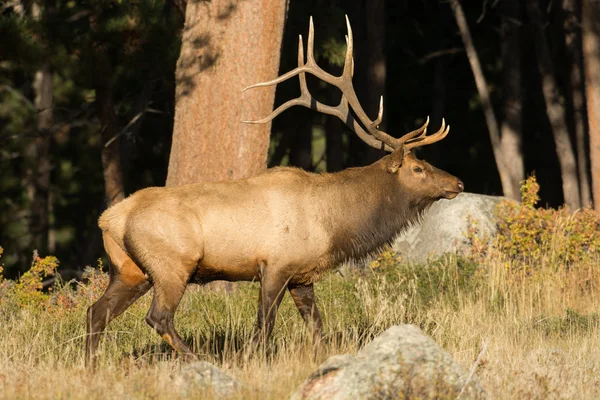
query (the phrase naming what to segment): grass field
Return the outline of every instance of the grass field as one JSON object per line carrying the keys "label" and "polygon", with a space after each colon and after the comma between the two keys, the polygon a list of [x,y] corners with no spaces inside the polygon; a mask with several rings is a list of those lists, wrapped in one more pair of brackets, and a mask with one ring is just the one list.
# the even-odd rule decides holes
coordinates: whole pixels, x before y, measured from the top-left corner
{"label": "grass field", "polygon": [[[483,341],[488,344],[477,373],[492,398],[502,399],[531,398],[600,399],[600,325],[599,266],[598,262],[560,267],[545,262],[535,266],[535,274],[516,267],[497,252],[476,259],[448,257],[420,265],[404,264],[388,254],[375,267],[344,278],[333,272],[317,284],[318,303],[324,319],[325,341],[320,353],[315,357],[302,321],[288,296],[284,299],[269,350],[243,363],[235,354],[252,335],[258,293],[256,284],[242,284],[234,294],[217,293],[190,286],[176,316],[177,328],[203,359],[214,363],[247,384],[237,398],[280,399],[287,397],[327,356],[340,353],[353,353],[366,342],[393,324],[416,323],[469,370],[480,352]],[[87,306],[101,293],[106,277],[96,273],[86,286],[59,288],[42,302],[26,305],[8,290],[0,291],[0,398],[90,399],[95,398],[180,398],[173,386],[173,379],[182,364],[144,320],[151,296],[146,296],[110,325],[102,340],[97,371],[92,373],[84,368],[84,317]],[[198,398],[210,395],[200,392]]]}

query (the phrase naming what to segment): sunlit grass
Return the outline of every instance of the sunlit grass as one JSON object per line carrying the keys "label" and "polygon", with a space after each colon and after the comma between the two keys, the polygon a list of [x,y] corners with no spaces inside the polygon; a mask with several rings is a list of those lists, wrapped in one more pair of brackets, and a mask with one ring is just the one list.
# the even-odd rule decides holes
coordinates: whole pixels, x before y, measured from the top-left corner
{"label": "sunlit grass", "polygon": [[[327,275],[315,288],[324,320],[325,340],[320,353],[315,357],[306,328],[288,296],[283,300],[269,350],[243,362],[238,352],[250,338],[254,327],[258,292],[256,284],[242,284],[234,294],[208,292],[196,286],[190,286],[176,316],[177,328],[202,358],[217,365],[247,384],[236,398],[284,399],[329,355],[356,352],[360,347],[393,324],[416,323],[467,368],[471,367],[485,340],[489,344],[477,374],[493,398],[600,398],[600,334],[598,264],[574,265],[569,268],[540,270],[527,277],[513,275],[505,259],[491,253],[477,263],[464,258],[447,257],[421,265],[402,264],[394,260],[378,264],[378,268],[359,271],[344,279],[338,274]],[[178,398],[183,396],[173,388],[173,378],[183,364],[144,320],[151,296],[144,297],[110,325],[101,341],[97,372],[84,369],[85,310],[97,292],[82,294],[66,286],[52,297],[71,298],[70,309],[58,307],[18,307],[5,295],[0,304],[0,398]]]}

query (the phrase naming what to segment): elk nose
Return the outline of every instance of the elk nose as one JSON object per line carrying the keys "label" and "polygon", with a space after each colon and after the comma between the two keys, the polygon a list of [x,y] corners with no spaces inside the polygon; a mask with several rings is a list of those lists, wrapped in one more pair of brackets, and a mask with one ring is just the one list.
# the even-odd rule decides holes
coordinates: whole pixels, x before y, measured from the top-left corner
{"label": "elk nose", "polygon": [[459,180],[457,184],[457,187],[460,189],[461,193],[464,189],[464,185],[463,182]]}

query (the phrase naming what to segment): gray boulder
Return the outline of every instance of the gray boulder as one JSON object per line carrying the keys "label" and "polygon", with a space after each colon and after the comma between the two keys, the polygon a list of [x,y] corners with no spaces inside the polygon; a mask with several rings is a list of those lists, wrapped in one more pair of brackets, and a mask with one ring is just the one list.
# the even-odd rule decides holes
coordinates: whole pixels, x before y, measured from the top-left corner
{"label": "gray boulder", "polygon": [[184,366],[174,378],[174,388],[182,395],[188,397],[203,398],[208,393],[212,393],[212,395],[222,397],[230,397],[235,395],[241,388],[241,384],[228,374],[212,364],[204,361],[200,361]]}
{"label": "gray boulder", "polygon": [[427,399],[441,398],[455,399],[462,390],[461,399],[484,399],[488,397],[474,375],[468,380],[469,373],[454,361],[452,357],[417,327],[413,325],[402,325],[391,327],[367,345],[354,356],[349,355],[333,356],[326,361],[302,384],[292,396],[293,400],[304,400],[378,399],[408,399],[412,398]]}
{"label": "gray boulder", "polygon": [[395,239],[392,248],[406,259],[412,261],[425,261],[428,257],[441,255],[447,253],[458,253],[468,247],[467,235],[469,226],[469,218],[476,223],[478,235],[490,237],[496,232],[495,213],[496,204],[507,198],[502,197],[481,195],[470,193],[462,193],[452,200],[442,199],[433,204],[426,212],[421,223],[411,227]]}

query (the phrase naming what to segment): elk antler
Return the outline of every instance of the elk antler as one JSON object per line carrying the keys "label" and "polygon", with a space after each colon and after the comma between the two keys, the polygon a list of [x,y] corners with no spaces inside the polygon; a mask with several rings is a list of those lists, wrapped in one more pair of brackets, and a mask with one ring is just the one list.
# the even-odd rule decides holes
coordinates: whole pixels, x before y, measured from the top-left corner
{"label": "elk antler", "polygon": [[429,122],[429,117],[424,125],[424,129],[422,134],[418,136],[412,138],[406,141],[404,145],[404,150],[409,150],[413,148],[419,147],[434,143],[439,141],[446,137],[449,132],[450,126],[445,126],[445,121],[442,117],[442,124],[440,129],[435,133],[431,135],[426,135],[426,129]]}
{"label": "elk antler", "polygon": [[[353,36],[348,17],[346,16],[348,34],[346,38],[347,47],[343,71],[340,76],[331,75],[317,65],[314,56],[314,29],[312,17],[310,19],[307,49],[307,58],[305,63],[302,36],[299,36],[298,59],[298,67],[273,80],[256,84],[246,87],[243,91],[253,88],[275,85],[284,81],[294,76],[299,75],[301,93],[299,97],[288,101],[277,108],[268,116],[259,120],[249,121],[242,121],[246,123],[264,123],[270,121],[284,111],[293,106],[300,105],[316,111],[335,116],[339,118],[367,144],[375,148],[392,151],[404,145],[406,149],[417,147],[435,142],[442,139],[448,133],[449,127],[443,132],[444,122],[441,131],[426,137],[426,129],[429,122],[429,117],[422,127],[399,138],[395,138],[377,128],[383,117],[383,95],[380,100],[379,110],[377,118],[373,121],[368,117],[357,98],[352,82],[352,78],[354,70],[353,49]],[[310,73],[325,82],[339,88],[342,93],[340,103],[336,106],[325,105],[314,98],[307,89],[305,73]],[[350,109],[357,115],[358,121],[353,116]]]}

